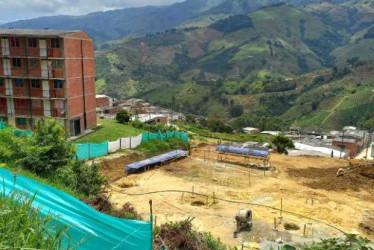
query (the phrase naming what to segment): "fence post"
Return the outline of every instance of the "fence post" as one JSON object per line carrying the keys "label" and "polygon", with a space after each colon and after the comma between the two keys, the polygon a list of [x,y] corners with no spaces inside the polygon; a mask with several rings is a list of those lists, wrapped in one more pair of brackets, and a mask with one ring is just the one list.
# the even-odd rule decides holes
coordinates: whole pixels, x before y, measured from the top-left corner
{"label": "fence post", "polygon": [[90,156],[90,145],[92,144],[88,143],[88,159],[92,158]]}
{"label": "fence post", "polygon": [[122,148],[122,138],[119,139],[120,145],[120,151]]}
{"label": "fence post", "polygon": [[132,142],[132,137],[130,135],[130,149],[132,148],[132,144],[131,146]]}

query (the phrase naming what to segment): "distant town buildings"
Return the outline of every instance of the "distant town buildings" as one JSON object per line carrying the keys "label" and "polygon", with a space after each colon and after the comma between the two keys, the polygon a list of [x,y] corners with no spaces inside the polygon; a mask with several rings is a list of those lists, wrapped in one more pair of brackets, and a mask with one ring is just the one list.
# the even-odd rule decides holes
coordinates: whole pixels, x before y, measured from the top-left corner
{"label": "distant town buildings", "polygon": [[251,127],[245,127],[244,129],[243,127],[243,132],[247,134],[253,134],[260,133],[260,129]]}
{"label": "distant town buildings", "polygon": [[95,73],[94,43],[90,37],[82,31],[40,30],[14,29],[0,29],[0,43],[1,47],[0,54],[0,119],[7,121],[8,123],[21,129],[33,129],[37,121],[48,116],[54,117],[65,129],[69,135],[74,136],[80,134],[85,130],[96,126]]}
{"label": "distant town buildings", "polygon": [[96,95],[97,105],[97,113],[100,117],[114,119],[117,113],[121,110],[125,110],[129,112],[132,116],[133,121],[137,120],[141,122],[148,123],[158,123],[169,124],[173,121],[181,119],[184,119],[184,114],[156,106],[153,106],[149,103],[141,99],[115,100],[105,95]]}

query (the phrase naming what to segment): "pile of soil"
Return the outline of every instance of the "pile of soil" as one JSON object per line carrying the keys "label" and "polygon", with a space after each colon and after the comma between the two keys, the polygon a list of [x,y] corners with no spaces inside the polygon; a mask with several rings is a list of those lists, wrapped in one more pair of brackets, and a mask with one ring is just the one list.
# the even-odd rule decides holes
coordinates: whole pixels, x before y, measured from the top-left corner
{"label": "pile of soil", "polygon": [[100,163],[100,173],[104,176],[110,180],[110,182],[114,182],[126,176],[126,172],[125,169],[126,165],[131,164],[131,163],[145,159],[143,155],[135,153],[132,153],[134,154],[124,156],[117,158],[108,160]]}
{"label": "pile of soil", "polygon": [[103,194],[99,194],[93,198],[84,201],[84,202],[92,207],[96,210],[102,213],[110,215],[115,217],[129,219],[139,220],[143,220],[143,219],[132,205],[132,204],[128,202],[123,205],[121,209],[115,209],[112,203],[109,201],[108,197]]}
{"label": "pile of soil", "polygon": [[362,170],[358,169],[352,172],[346,174],[342,176],[337,177],[336,174],[339,168],[316,168],[294,169],[289,168],[287,171],[288,175],[292,177],[303,181],[306,186],[316,189],[323,189],[331,191],[338,191],[353,190],[351,191],[370,190],[374,185],[374,168],[367,168]]}
{"label": "pile of soil", "polygon": [[154,249],[161,249],[163,247],[169,250],[208,250],[210,249],[207,244],[203,239],[203,235],[200,233],[196,233],[198,234],[193,233],[192,224],[192,219],[188,219],[180,222],[174,223],[169,223],[161,225],[159,232],[156,235],[154,239]]}

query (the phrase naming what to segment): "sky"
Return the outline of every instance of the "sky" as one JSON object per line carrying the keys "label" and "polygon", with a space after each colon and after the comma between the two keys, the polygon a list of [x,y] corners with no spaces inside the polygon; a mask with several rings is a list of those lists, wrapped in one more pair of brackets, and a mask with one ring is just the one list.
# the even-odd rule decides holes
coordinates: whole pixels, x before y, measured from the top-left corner
{"label": "sky", "polygon": [[177,2],[181,2],[184,0],[0,0],[0,10],[1,8],[0,23],[1,23],[32,18],[44,16],[61,15],[80,15],[98,11],[104,11],[123,8],[134,7],[138,7],[150,5],[168,5]]}

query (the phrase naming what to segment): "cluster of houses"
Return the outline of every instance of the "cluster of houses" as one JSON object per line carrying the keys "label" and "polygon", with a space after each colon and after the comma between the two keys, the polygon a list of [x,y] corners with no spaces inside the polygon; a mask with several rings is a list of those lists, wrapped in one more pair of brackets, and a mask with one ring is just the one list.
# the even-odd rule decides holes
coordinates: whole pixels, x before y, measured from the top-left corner
{"label": "cluster of houses", "polygon": [[152,105],[142,99],[136,99],[120,100],[112,98],[106,95],[96,95],[96,102],[97,106],[96,111],[98,116],[102,118],[114,119],[117,113],[122,110],[126,110],[128,113],[132,115],[132,120],[138,120],[145,123],[156,123],[169,124],[173,121],[177,120],[184,119],[184,115],[180,113],[167,109]]}
{"label": "cluster of houses", "polygon": [[[256,133],[268,134],[276,136],[276,135],[283,134],[293,140],[295,145],[295,150],[290,150],[290,155],[306,155],[323,156],[337,158],[354,158],[369,144],[369,140],[371,140],[370,135],[367,131],[361,130],[352,126],[345,126],[342,131],[319,132],[311,131],[303,131],[299,126],[291,126],[288,132],[283,133],[279,131],[261,131],[255,128],[244,128],[243,132],[251,134]],[[369,157],[374,152],[370,149]],[[374,148],[374,145],[370,146]]]}

